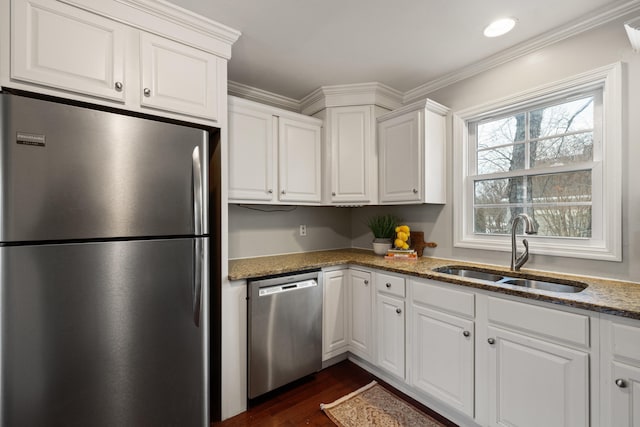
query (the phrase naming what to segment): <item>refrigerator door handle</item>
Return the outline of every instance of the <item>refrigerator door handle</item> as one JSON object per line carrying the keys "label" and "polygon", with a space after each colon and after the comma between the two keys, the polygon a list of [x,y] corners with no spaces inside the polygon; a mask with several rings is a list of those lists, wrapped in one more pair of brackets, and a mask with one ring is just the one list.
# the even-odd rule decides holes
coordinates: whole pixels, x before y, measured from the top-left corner
{"label": "refrigerator door handle", "polygon": [[194,324],[198,327],[200,326],[201,305],[202,289],[203,265],[204,260],[203,239],[199,238],[194,238],[194,281],[192,289],[193,315]]}
{"label": "refrigerator door handle", "polygon": [[203,184],[200,150],[200,147],[196,146],[193,151],[192,156],[192,162],[193,184],[192,188],[193,192],[193,204],[194,226],[194,231],[196,235],[201,235],[203,232],[203,198],[202,194]]}

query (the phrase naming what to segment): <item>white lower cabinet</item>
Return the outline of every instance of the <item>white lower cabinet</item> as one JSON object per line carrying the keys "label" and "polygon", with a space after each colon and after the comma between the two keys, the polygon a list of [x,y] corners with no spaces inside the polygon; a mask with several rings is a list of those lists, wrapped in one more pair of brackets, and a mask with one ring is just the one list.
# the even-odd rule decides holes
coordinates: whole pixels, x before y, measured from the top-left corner
{"label": "white lower cabinet", "polygon": [[370,272],[354,269],[350,269],[350,284],[349,289],[350,293],[351,309],[349,313],[349,351],[357,355],[367,361],[371,361],[373,350],[372,342],[373,330],[372,326],[373,314],[373,286]]}
{"label": "white lower cabinet", "polygon": [[334,271],[324,272],[323,276],[323,361],[331,358],[347,351],[348,343],[348,294],[347,290],[348,282],[348,269]]}
{"label": "white lower cabinet", "polygon": [[587,353],[495,327],[488,327],[489,369],[489,414],[491,426],[545,427],[582,426],[589,426],[589,357]]}
{"label": "white lower cabinet", "polygon": [[603,380],[601,385],[602,393],[602,426],[621,427],[640,427],[640,320],[614,318],[609,315],[609,319],[604,321],[601,332],[603,347],[601,363]]}
{"label": "white lower cabinet", "polygon": [[[612,368],[613,380],[605,384],[605,386],[611,394],[611,409],[608,421],[612,427],[640,427],[640,366],[634,366],[618,362],[612,362]],[[640,346],[640,342],[636,344]]]}
{"label": "white lower cabinet", "polygon": [[410,284],[411,294],[410,321],[411,357],[410,361],[411,385],[417,389],[443,402],[470,417],[474,418],[474,345],[475,335],[474,326],[475,306],[473,293],[459,290],[447,285],[429,280],[411,280]]}
{"label": "white lower cabinet", "polygon": [[404,300],[398,298],[378,293],[376,309],[377,323],[378,356],[377,361],[378,366],[401,379],[405,379],[405,323]]}

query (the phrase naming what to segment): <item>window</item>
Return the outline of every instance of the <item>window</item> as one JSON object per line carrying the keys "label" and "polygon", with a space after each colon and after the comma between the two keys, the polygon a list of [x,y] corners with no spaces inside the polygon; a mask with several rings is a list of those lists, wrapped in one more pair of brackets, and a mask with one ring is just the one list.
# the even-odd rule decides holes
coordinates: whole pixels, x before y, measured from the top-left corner
{"label": "window", "polygon": [[621,261],[621,236],[620,109],[621,97],[619,65],[614,65],[486,106],[458,113],[455,118],[454,151],[454,188],[461,188],[454,205],[455,229],[455,246],[511,251],[509,238],[512,218],[524,211],[533,218],[539,234],[528,237],[532,253]]}

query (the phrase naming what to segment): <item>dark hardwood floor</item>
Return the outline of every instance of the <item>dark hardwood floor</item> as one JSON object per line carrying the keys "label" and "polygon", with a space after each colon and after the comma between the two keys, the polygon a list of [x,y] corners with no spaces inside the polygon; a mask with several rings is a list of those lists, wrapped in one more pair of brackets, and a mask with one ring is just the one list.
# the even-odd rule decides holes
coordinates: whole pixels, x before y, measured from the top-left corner
{"label": "dark hardwood floor", "polygon": [[251,402],[247,411],[222,422],[212,423],[213,427],[270,426],[335,426],[319,408],[320,403],[329,403],[369,383],[374,379],[383,386],[414,406],[447,426],[455,427],[456,425],[407,396],[401,393],[350,361],[343,361],[312,376],[301,380],[258,398]]}

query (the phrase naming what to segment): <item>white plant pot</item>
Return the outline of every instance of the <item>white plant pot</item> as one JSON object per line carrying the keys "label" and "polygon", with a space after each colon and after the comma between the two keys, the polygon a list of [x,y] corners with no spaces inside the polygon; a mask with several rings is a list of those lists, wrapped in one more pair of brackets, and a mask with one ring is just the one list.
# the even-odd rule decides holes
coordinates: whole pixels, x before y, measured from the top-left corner
{"label": "white plant pot", "polygon": [[388,239],[374,239],[374,240],[372,244],[374,253],[378,255],[386,255],[388,249],[390,249],[392,244],[390,240]]}

